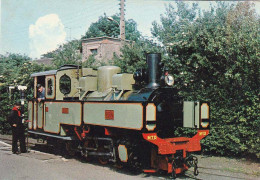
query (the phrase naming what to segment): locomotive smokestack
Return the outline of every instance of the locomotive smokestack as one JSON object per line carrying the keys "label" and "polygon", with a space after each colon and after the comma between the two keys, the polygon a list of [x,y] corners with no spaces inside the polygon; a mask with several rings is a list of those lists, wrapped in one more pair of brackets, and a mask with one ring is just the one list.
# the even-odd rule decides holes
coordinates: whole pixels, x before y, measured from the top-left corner
{"label": "locomotive smokestack", "polygon": [[159,53],[155,53],[157,54],[147,54],[146,58],[148,66],[148,83],[147,88],[156,88],[160,86],[159,82],[161,73],[160,65],[161,59],[161,54]]}

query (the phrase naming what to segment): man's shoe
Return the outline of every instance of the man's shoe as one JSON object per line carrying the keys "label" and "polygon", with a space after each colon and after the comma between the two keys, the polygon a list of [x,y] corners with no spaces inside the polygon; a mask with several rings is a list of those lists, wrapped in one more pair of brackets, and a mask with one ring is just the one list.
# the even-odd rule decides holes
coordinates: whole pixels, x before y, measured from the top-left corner
{"label": "man's shoe", "polygon": [[13,152],[13,154],[17,154],[17,155],[21,153],[18,151],[17,152]]}

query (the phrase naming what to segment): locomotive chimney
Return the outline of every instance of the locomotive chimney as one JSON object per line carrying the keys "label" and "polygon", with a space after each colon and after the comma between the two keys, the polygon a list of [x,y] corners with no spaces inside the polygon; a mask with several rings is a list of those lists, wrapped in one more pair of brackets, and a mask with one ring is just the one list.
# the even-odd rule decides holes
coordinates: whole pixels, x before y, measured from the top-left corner
{"label": "locomotive chimney", "polygon": [[147,54],[146,58],[148,66],[148,85],[145,87],[150,88],[156,88],[160,86],[159,82],[161,73],[160,71],[161,71],[160,67],[161,55],[160,53],[156,53],[152,54]]}

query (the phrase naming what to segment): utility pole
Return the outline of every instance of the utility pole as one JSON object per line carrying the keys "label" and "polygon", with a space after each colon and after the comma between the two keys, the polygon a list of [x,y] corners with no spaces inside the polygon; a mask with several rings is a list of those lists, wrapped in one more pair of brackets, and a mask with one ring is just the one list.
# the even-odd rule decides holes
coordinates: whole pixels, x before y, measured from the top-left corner
{"label": "utility pole", "polygon": [[[74,28],[74,32],[76,28],[77,29],[82,28],[82,26],[74,27],[69,27],[67,26],[64,28],[69,29],[69,39],[68,37],[69,40],[67,41],[71,41],[72,39],[72,38],[75,39],[75,37],[73,38],[72,35],[72,31]],[[74,33],[75,35],[75,31]]]}
{"label": "utility pole", "polygon": [[71,41],[71,29],[73,28],[69,27],[64,27],[68,29],[69,29],[70,33],[69,34],[69,41]]}
{"label": "utility pole", "polygon": [[124,14],[125,16],[124,8],[125,4],[124,6],[125,0],[120,0],[120,37],[122,41],[125,41],[125,21]]}

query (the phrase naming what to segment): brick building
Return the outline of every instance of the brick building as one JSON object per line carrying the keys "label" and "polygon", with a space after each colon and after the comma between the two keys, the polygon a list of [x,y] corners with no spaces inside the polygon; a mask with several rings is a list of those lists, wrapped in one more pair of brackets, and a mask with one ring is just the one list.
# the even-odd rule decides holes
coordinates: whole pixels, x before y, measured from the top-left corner
{"label": "brick building", "polygon": [[[108,63],[108,61],[112,59],[113,58],[113,54],[119,55],[121,54],[120,49],[122,46],[121,40],[117,38],[105,37],[98,37],[94,38],[90,38],[82,40],[82,61],[86,61],[87,59],[90,55],[94,55],[95,59],[98,61]],[[131,42],[127,40],[124,42],[128,43]]]}

